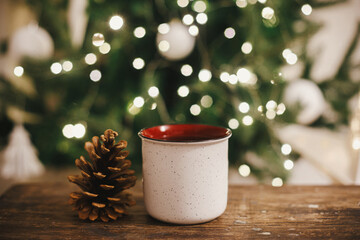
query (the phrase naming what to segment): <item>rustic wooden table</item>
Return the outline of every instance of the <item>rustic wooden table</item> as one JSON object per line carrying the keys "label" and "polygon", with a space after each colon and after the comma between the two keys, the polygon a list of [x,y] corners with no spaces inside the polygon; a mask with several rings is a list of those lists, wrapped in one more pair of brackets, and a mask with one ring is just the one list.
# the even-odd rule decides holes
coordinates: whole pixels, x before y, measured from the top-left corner
{"label": "rustic wooden table", "polygon": [[360,239],[360,186],[284,186],[280,188],[275,188],[268,186],[230,186],[227,210],[221,217],[205,224],[191,225],[173,225],[157,221],[146,214],[140,186],[138,186],[132,191],[138,204],[129,210],[129,215],[117,221],[107,223],[82,221],[78,219],[76,213],[71,211],[71,207],[67,204],[68,194],[76,188],[69,184],[57,183],[59,184],[31,184],[14,186],[0,197],[0,239],[134,239],[172,239],[176,238],[191,239],[297,239]]}

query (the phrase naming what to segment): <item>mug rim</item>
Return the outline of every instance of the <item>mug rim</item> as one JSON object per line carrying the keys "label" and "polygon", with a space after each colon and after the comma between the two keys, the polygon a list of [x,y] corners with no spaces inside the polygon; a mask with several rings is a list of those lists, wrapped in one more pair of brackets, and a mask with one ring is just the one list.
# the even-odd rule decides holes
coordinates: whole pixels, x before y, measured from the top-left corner
{"label": "mug rim", "polygon": [[[225,140],[231,137],[232,135],[232,131],[228,128],[221,127],[212,125],[202,124],[165,124],[161,125],[158,125],[150,127],[142,128],[138,133],[138,135],[141,139],[163,143],[182,144],[195,144],[200,143],[215,142]],[[168,129],[173,127],[180,127],[178,128],[185,127],[199,127],[204,129],[209,128],[219,131],[220,131],[224,132],[215,136],[208,136],[201,139],[192,139],[180,140],[166,139],[165,137],[161,138],[152,137],[144,135],[144,131],[157,128],[161,131],[160,127],[161,128]],[[164,133],[167,130],[163,130]]]}

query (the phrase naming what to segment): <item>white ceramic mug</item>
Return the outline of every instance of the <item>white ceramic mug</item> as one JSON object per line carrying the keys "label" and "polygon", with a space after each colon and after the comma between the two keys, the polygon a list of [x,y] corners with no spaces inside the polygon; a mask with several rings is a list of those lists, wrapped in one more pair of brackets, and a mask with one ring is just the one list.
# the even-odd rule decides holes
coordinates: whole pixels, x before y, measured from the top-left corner
{"label": "white ceramic mug", "polygon": [[180,224],[195,224],[209,221],[218,217],[225,211],[227,204],[228,182],[228,140],[232,134],[229,129],[207,125],[193,124],[178,124],[176,125],[165,125],[144,129],[139,132],[142,142],[143,170],[143,187],[145,206],[148,213],[153,217],[159,220],[171,223]]}

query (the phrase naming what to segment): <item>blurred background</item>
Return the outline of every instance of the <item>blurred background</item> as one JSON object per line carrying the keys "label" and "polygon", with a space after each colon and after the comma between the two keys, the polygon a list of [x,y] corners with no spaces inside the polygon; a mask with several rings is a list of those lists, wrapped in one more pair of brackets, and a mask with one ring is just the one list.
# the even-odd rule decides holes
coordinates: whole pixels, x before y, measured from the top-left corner
{"label": "blurred background", "polygon": [[359,36],[360,0],[216,0],[159,0],[141,1],[89,0],[0,0],[0,162],[1,190],[13,183],[21,181],[66,181],[65,176],[74,172],[74,160],[85,153],[84,142],[110,128],[120,133],[120,139],[128,140],[128,148],[134,169],[141,174],[141,142],[136,133],[143,128],[161,124],[198,123],[227,127],[233,130],[229,148],[230,184],[248,184],[265,183],[278,187],[284,184],[360,184],[359,156],[360,142],[360,40]]}

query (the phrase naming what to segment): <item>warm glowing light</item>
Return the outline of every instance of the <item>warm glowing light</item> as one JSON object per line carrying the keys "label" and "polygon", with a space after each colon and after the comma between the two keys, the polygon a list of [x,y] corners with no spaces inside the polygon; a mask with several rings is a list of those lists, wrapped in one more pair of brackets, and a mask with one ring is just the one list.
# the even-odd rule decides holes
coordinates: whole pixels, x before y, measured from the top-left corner
{"label": "warm glowing light", "polygon": [[94,53],[90,53],[86,55],[85,58],[85,63],[89,65],[92,65],[96,63],[97,59],[96,55]]}
{"label": "warm glowing light", "polygon": [[211,81],[209,80],[212,78],[212,74],[211,74],[210,70],[206,69],[201,69],[198,75],[200,81],[205,82]]}
{"label": "warm glowing light", "polygon": [[177,0],[177,3],[179,7],[186,8],[184,7],[188,6],[189,2],[189,0]]}
{"label": "warm glowing light", "polygon": [[143,38],[145,36],[146,32],[146,31],[144,27],[138,27],[136,28],[135,28],[133,33],[136,38]]}
{"label": "warm glowing light", "polygon": [[137,97],[133,100],[133,102],[134,106],[138,108],[144,107],[143,106],[145,102],[143,97],[139,96]]}
{"label": "warm glowing light", "polygon": [[131,115],[134,115],[138,114],[141,110],[141,108],[139,108],[132,104],[129,108],[128,110]]}
{"label": "warm glowing light", "polygon": [[234,28],[230,27],[228,28],[226,28],[224,32],[224,36],[229,39],[230,39],[234,38],[236,33]]}
{"label": "warm glowing light", "polygon": [[253,118],[251,116],[247,115],[243,117],[242,122],[245,126],[249,126],[253,124]]}
{"label": "warm glowing light", "polygon": [[67,138],[69,138],[69,139],[74,137],[73,128],[74,126],[72,124],[68,124],[64,126],[62,130],[63,135]]}
{"label": "warm glowing light", "polygon": [[283,58],[286,58],[284,59],[288,58],[289,54],[293,53],[292,52],[291,50],[287,48],[288,49],[284,49],[282,53]]}
{"label": "warm glowing light", "polygon": [[190,108],[190,113],[195,116],[197,116],[201,113],[201,109],[199,105],[195,104],[193,104]]}
{"label": "warm glowing light", "polygon": [[24,68],[20,66],[16,66],[13,71],[14,75],[18,77],[21,77],[22,76],[24,72]]}
{"label": "warm glowing light", "polygon": [[132,61],[134,62],[132,63],[134,68],[138,70],[142,69],[145,65],[145,61],[141,58],[136,58]]}
{"label": "warm glowing light", "polygon": [[159,94],[159,89],[155,86],[153,86],[149,88],[148,91],[149,96],[154,98],[158,96]]}
{"label": "warm glowing light", "polygon": [[286,58],[286,62],[291,65],[293,65],[297,62],[298,58],[296,54],[292,53]]}
{"label": "warm glowing light", "polygon": [[281,115],[285,112],[286,108],[285,104],[284,103],[280,103],[277,107],[276,115],[277,113],[277,115]]}
{"label": "warm glowing light", "polygon": [[294,165],[294,162],[292,160],[288,159],[284,161],[284,167],[286,170],[290,170],[293,169]]}
{"label": "warm glowing light", "polygon": [[177,91],[177,92],[180,97],[184,97],[188,96],[188,95],[190,91],[188,87],[184,85],[182,86],[180,86]]}
{"label": "warm glowing light", "polygon": [[237,84],[238,82],[238,78],[235,74],[231,74],[229,77],[229,83],[233,85]]}
{"label": "warm glowing light", "polygon": [[281,147],[281,150],[282,154],[287,155],[289,155],[291,153],[292,149],[291,145],[287,144],[283,144]]}
{"label": "warm glowing light", "polygon": [[193,25],[189,27],[188,32],[191,34],[189,35],[196,36],[199,34],[199,30],[197,26],[195,25]]}
{"label": "warm glowing light", "polygon": [[202,97],[200,101],[201,105],[205,108],[208,108],[212,106],[213,102],[213,100],[211,96],[207,95],[206,95]]}
{"label": "warm glowing light", "polygon": [[205,2],[200,0],[201,1],[196,1],[193,5],[193,10],[199,13],[204,12],[206,10],[206,6]]}
{"label": "warm glowing light", "polygon": [[193,68],[188,64],[186,64],[181,67],[181,71],[182,75],[186,76],[190,76],[192,74],[193,70]]}
{"label": "warm glowing light", "polygon": [[359,150],[360,148],[360,137],[355,137],[352,142],[352,148],[355,150]]}
{"label": "warm glowing light", "polygon": [[269,110],[275,110],[277,106],[277,103],[273,100],[269,100],[266,104],[266,109]]}
{"label": "warm glowing light", "polygon": [[274,14],[274,10],[270,7],[265,7],[264,9],[263,7],[261,14],[264,19],[266,19],[271,20],[269,19],[273,18]]}
{"label": "warm glowing light", "polygon": [[272,182],[272,186],[275,187],[279,187],[283,186],[283,180],[281,178],[277,177],[273,179]]}
{"label": "warm glowing light", "polygon": [[236,74],[238,78],[241,83],[248,83],[250,81],[251,77],[251,72],[245,68],[240,68],[239,70],[238,68],[237,74]]}
{"label": "warm glowing light", "polygon": [[121,17],[117,15],[116,15],[112,17],[111,18],[109,22],[109,24],[110,28],[114,30],[118,30],[122,27],[124,22],[122,17]]}
{"label": "warm glowing light", "polygon": [[170,25],[166,23],[163,23],[159,25],[158,28],[158,32],[161,34],[167,34],[170,30]]}
{"label": "warm glowing light", "polygon": [[243,113],[245,113],[249,112],[250,108],[250,105],[246,102],[241,102],[238,107],[239,111]]}
{"label": "warm glowing light", "polygon": [[251,43],[249,42],[244,42],[242,46],[241,45],[241,50],[244,54],[248,54],[251,53],[251,52],[253,48]]}
{"label": "warm glowing light", "polygon": [[164,40],[163,40],[159,42],[158,47],[160,51],[165,52],[166,52],[170,49],[170,45],[168,41]]}
{"label": "warm glowing light", "polygon": [[228,125],[231,129],[237,129],[239,126],[239,121],[237,119],[233,118],[229,120]]}
{"label": "warm glowing light", "polygon": [[105,41],[104,35],[100,33],[95,33],[92,38],[92,44],[97,47],[101,46]]}
{"label": "warm glowing light", "polygon": [[245,164],[242,164],[238,169],[240,175],[244,177],[248,177],[250,175],[251,171],[249,166]]}
{"label": "warm glowing light", "polygon": [[247,5],[247,1],[245,0],[236,0],[236,5],[240,8],[245,8]]}
{"label": "warm glowing light", "polygon": [[312,7],[308,4],[304,4],[301,8],[301,10],[303,14],[308,16],[309,15],[312,13]]}
{"label": "warm glowing light", "polygon": [[74,137],[78,138],[82,138],[85,134],[86,133],[86,129],[84,125],[80,123],[76,124],[73,127],[73,131]]}
{"label": "warm glowing light", "polygon": [[259,112],[263,112],[263,106],[261,105],[260,106],[259,105],[257,109],[258,111]]}
{"label": "warm glowing light", "polygon": [[155,110],[157,107],[157,103],[152,103],[150,110]]}
{"label": "warm glowing light", "polygon": [[63,70],[67,72],[71,71],[73,67],[73,66],[72,62],[67,60],[68,61],[64,61],[62,65]]}
{"label": "warm glowing light", "polygon": [[111,47],[109,43],[105,42],[104,44],[99,47],[99,49],[100,53],[105,54],[109,53],[109,52],[111,49]]}
{"label": "warm glowing light", "polygon": [[59,74],[62,70],[62,65],[58,62],[56,62],[52,64],[50,68],[51,72],[54,74]]}
{"label": "warm glowing light", "polygon": [[187,14],[183,16],[182,22],[186,25],[191,25],[194,21],[194,19],[192,15],[188,14]]}
{"label": "warm glowing light", "polygon": [[260,3],[265,4],[267,1],[268,0],[256,0]]}
{"label": "warm glowing light", "polygon": [[276,112],[273,110],[271,109],[266,111],[266,116],[269,120],[273,120],[276,116]]}
{"label": "warm glowing light", "polygon": [[229,73],[225,72],[222,72],[220,75],[220,80],[225,83],[229,81],[229,77],[230,77]]}
{"label": "warm glowing light", "polygon": [[97,82],[101,79],[102,75],[100,71],[98,70],[92,70],[90,74],[90,79],[95,82]]}
{"label": "warm glowing light", "polygon": [[206,14],[204,13],[199,13],[198,15],[197,13],[196,20],[199,24],[205,24],[208,20],[208,18]]}

